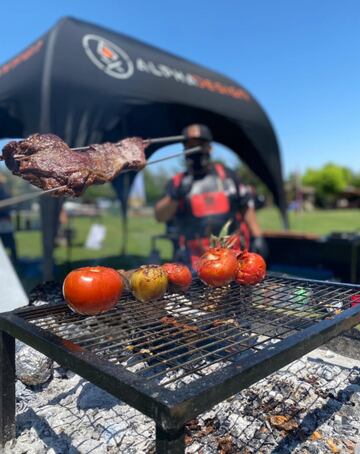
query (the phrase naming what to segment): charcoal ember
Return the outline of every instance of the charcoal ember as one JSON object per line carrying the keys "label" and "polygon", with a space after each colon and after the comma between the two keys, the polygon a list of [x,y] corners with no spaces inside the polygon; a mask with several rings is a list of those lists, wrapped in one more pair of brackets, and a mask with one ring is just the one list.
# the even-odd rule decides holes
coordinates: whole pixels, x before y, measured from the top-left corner
{"label": "charcoal ember", "polygon": [[218,443],[218,449],[221,453],[222,454],[231,454],[234,452],[233,447],[234,449],[233,439],[230,435],[223,437],[219,438]]}
{"label": "charcoal ember", "polygon": [[360,370],[358,367],[354,367],[354,368],[349,376],[349,382],[352,384],[360,384]]}
{"label": "charcoal ember", "polygon": [[212,287],[204,287],[202,295],[198,297],[201,302],[200,309],[206,312],[210,312],[217,311],[221,305],[228,298],[231,288],[230,284],[225,286],[216,288]]}
{"label": "charcoal ember", "polygon": [[342,308],[343,308],[343,303],[344,302],[335,300],[327,304],[326,305],[326,311],[329,313],[340,313]]}
{"label": "charcoal ember", "polygon": [[16,375],[19,380],[26,385],[30,386],[34,386],[42,384],[48,381],[52,375],[53,371],[53,361],[49,358],[27,345],[24,345],[16,354]]}
{"label": "charcoal ember", "polygon": [[201,443],[195,442],[197,441],[193,442],[192,441],[191,437],[187,436],[185,439],[186,444],[189,445],[189,446],[186,451],[187,454],[196,454],[200,452],[202,452],[203,444]]}
{"label": "charcoal ember", "polygon": [[58,363],[54,362],[53,369],[53,377],[59,379],[71,379],[76,375],[75,372],[71,371],[71,370],[64,367],[61,367]]}
{"label": "charcoal ember", "polygon": [[287,415],[271,415],[269,419],[272,426],[276,427],[278,429],[287,431],[291,431],[295,429],[299,426],[297,422]]}
{"label": "charcoal ember", "polygon": [[30,293],[29,298],[29,306],[39,306],[47,304],[60,304],[64,302],[62,294],[62,284],[58,282],[52,281],[46,281],[35,286]]}

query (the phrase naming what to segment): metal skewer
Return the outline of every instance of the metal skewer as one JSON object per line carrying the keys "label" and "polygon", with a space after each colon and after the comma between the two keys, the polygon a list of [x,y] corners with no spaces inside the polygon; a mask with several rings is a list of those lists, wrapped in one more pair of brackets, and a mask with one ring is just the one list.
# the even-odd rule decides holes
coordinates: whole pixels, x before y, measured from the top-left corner
{"label": "metal skewer", "polygon": [[[172,136],[157,138],[143,139],[143,141],[147,144],[165,143],[176,142],[180,142],[184,140],[186,138],[182,135],[177,135],[179,136]],[[92,147],[90,146],[82,146],[84,147],[69,148],[73,151],[84,151],[88,150]],[[31,155],[25,156],[27,155],[20,157],[16,160],[20,160],[19,161],[28,159]],[[0,155],[0,161],[4,160],[3,156]],[[115,143],[116,146],[120,145],[120,140],[119,144]],[[13,157],[16,159],[15,155]]]}
{"label": "metal skewer", "polygon": [[13,205],[16,205],[25,201],[29,200],[54,192],[58,190],[65,189],[66,185],[50,189],[49,190],[34,192],[35,193],[25,194],[5,199],[1,201],[0,202],[0,208],[2,208]]}
{"label": "metal skewer", "polygon": [[150,165],[159,163],[160,162],[172,159],[183,156],[187,156],[195,153],[201,151],[202,147],[201,146],[197,146],[195,147],[194,147],[184,150],[181,152],[165,157],[154,160],[151,161],[146,164],[144,168]]}
{"label": "metal skewer", "polygon": [[[48,194],[64,189],[68,186],[63,185],[58,187],[43,191],[36,192],[28,194],[25,194],[13,197],[8,198],[0,201],[0,209],[9,206],[15,205],[23,202],[29,200]],[[150,165],[155,164],[178,157],[183,156],[187,156],[197,152],[201,150],[201,146],[195,146],[197,147],[190,148],[181,152],[162,158],[160,158],[149,162],[143,167],[145,168]],[[127,169],[119,173],[123,173],[131,171]]]}
{"label": "metal skewer", "polygon": [[[182,135],[177,135],[179,136],[171,136],[167,137],[155,138],[143,139],[143,142],[150,145],[151,144],[161,143],[174,142],[180,142],[184,140],[186,138]],[[91,147],[89,146],[85,146],[81,147],[71,148],[73,151],[83,151],[87,150]],[[120,146],[121,142],[120,140],[119,144]],[[116,142],[115,145],[117,145]]]}

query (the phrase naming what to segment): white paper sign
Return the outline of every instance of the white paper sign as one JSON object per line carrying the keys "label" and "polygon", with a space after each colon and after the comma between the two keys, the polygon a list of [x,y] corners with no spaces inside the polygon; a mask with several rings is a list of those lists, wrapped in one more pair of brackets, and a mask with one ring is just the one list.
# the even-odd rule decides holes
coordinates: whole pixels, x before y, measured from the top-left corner
{"label": "white paper sign", "polygon": [[89,231],[85,244],[85,248],[90,249],[94,249],[96,250],[101,249],[104,240],[106,235],[106,228],[104,225],[98,224],[92,224]]}

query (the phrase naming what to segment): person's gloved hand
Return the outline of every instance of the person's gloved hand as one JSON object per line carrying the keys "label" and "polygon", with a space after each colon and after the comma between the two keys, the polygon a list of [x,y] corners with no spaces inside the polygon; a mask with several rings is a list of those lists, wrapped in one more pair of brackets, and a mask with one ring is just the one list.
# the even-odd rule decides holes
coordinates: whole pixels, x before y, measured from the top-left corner
{"label": "person's gloved hand", "polygon": [[190,175],[186,175],[182,180],[179,186],[175,188],[175,185],[171,185],[169,189],[168,190],[168,194],[170,198],[176,201],[183,199],[188,195],[191,190],[193,182],[193,177]]}
{"label": "person's gloved hand", "polygon": [[250,248],[251,252],[254,252],[259,254],[265,259],[268,257],[269,253],[268,245],[263,237],[256,237],[251,240]]}

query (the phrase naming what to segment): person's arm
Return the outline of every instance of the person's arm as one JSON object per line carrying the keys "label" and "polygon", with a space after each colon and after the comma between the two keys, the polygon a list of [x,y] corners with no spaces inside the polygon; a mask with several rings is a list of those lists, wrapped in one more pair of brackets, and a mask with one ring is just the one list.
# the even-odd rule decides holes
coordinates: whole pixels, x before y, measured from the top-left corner
{"label": "person's arm", "polygon": [[187,174],[181,181],[179,185],[175,185],[172,180],[169,181],[166,188],[166,195],[156,203],[155,208],[155,218],[160,222],[167,222],[173,218],[176,214],[179,205],[179,201],[184,199],[191,189],[192,185],[193,178]]}
{"label": "person's arm", "polygon": [[258,222],[256,214],[254,201],[252,195],[249,190],[241,181],[239,177],[233,170],[227,169],[227,172],[234,182],[237,188],[238,192],[238,209],[242,219],[246,224],[252,237],[254,238],[263,236]]}
{"label": "person's arm", "polygon": [[250,231],[251,235],[250,250],[259,254],[265,259],[268,259],[269,251],[268,246],[266,241],[262,235],[261,229],[259,225],[254,207],[249,207],[246,211],[244,215],[244,219]]}
{"label": "person's arm", "polygon": [[258,222],[256,215],[255,209],[252,207],[248,207],[244,214],[244,220],[246,223],[250,231],[251,236],[255,238],[257,237],[261,237],[262,235],[261,229]]}
{"label": "person's arm", "polygon": [[178,207],[178,201],[171,198],[171,197],[167,195],[161,199],[156,203],[155,208],[155,217],[158,222],[167,222],[172,219],[175,215]]}
{"label": "person's arm", "polygon": [[268,255],[268,249],[267,244],[265,240],[262,235],[262,231],[259,224],[257,219],[254,201],[252,195],[246,187],[239,182],[239,197],[240,212],[242,215],[243,220],[246,224],[249,230],[251,236],[250,249],[252,252],[256,252],[260,254],[266,259]]}

